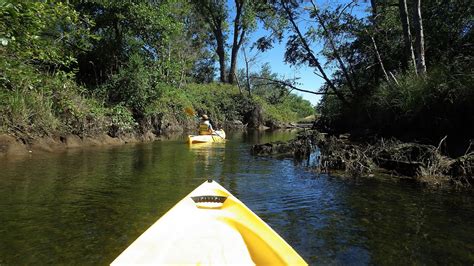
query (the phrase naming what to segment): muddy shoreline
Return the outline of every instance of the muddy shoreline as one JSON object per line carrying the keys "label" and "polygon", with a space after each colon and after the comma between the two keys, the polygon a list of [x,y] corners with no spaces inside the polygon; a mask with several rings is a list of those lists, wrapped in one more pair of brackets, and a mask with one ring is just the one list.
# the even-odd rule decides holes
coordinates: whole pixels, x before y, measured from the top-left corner
{"label": "muddy shoreline", "polygon": [[[61,152],[69,149],[93,147],[122,145],[130,143],[144,143],[159,140],[164,136],[172,134],[180,134],[185,133],[194,134],[194,129],[193,125],[187,124],[180,124],[176,121],[170,121],[164,126],[154,127],[149,125],[144,129],[133,132],[109,135],[109,133],[100,133],[81,136],[74,134],[52,134],[45,136],[34,136],[22,134],[19,136],[12,134],[0,133],[0,158],[19,157],[34,153],[43,152]],[[238,130],[255,129],[259,130],[294,129],[304,129],[313,126],[309,123],[291,123],[275,122],[270,126],[266,126],[262,123],[258,123],[256,128],[249,126],[238,120],[224,122],[221,124],[225,130]],[[142,134],[138,131],[146,131]]]}
{"label": "muddy shoreline", "polygon": [[112,137],[106,134],[100,134],[93,136],[89,136],[81,137],[77,135],[63,135],[39,137],[29,140],[20,139],[7,134],[0,134],[0,158],[21,157],[31,154],[61,152],[72,149],[91,147],[113,146],[131,143],[138,143],[155,141],[160,139],[160,137],[150,133],[149,134],[139,135],[131,134],[118,137]]}

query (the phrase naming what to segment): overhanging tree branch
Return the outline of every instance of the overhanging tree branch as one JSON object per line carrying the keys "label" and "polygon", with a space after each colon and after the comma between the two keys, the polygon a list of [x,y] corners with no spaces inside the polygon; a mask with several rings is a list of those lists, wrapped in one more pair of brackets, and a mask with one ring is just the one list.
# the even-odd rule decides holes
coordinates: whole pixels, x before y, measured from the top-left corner
{"label": "overhanging tree branch", "polygon": [[[348,86],[348,87],[352,93],[355,93],[355,88],[351,79],[348,71],[340,55],[334,42],[333,36],[326,26],[321,16],[319,15],[317,6],[316,5],[313,0],[311,0],[311,5],[312,3],[315,12],[313,13],[315,14],[318,21],[326,35],[330,45],[342,71],[344,76],[346,79]],[[341,13],[342,15],[343,11],[344,13],[345,7]],[[348,7],[349,5],[345,6]]]}
{"label": "overhanging tree branch", "polygon": [[290,83],[286,81],[267,78],[256,76],[251,76],[252,79],[256,79],[268,81],[270,82],[266,83],[261,83],[263,84],[253,85],[255,86],[274,85],[278,85],[290,88],[293,90],[318,95],[336,95],[335,93],[325,92],[320,92],[302,89],[297,87]]}
{"label": "overhanging tree branch", "polygon": [[338,99],[346,105],[350,104],[349,103],[342,93],[336,88],[334,84],[329,78],[326,74],[319,61],[314,54],[306,40],[300,30],[295,21],[291,11],[287,5],[286,7],[286,0],[281,0],[281,4],[286,13],[291,24],[294,30],[297,34],[304,48],[308,54],[311,60],[321,74],[323,78],[331,89],[332,89],[334,93],[338,98]]}

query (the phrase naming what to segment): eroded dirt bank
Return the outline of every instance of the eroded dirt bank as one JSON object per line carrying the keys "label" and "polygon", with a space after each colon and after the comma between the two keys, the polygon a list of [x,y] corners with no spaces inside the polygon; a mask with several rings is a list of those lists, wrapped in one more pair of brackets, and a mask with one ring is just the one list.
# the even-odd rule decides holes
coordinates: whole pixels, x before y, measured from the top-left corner
{"label": "eroded dirt bank", "polygon": [[39,137],[34,139],[28,140],[16,138],[13,136],[5,134],[0,134],[0,158],[11,157],[18,157],[27,155],[32,153],[45,152],[61,152],[73,148],[101,146],[121,145],[129,143],[147,142],[157,140],[160,138],[152,133],[146,133],[148,134],[138,135],[131,134],[118,137],[112,137],[106,134],[99,134],[94,136],[80,137],[76,135],[54,136]]}

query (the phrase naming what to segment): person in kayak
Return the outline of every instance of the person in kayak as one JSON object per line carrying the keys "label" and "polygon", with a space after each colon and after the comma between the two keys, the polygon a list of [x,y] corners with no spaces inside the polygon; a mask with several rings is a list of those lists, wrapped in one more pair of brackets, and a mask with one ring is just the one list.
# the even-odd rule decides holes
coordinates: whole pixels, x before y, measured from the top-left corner
{"label": "person in kayak", "polygon": [[201,117],[201,121],[199,127],[199,134],[202,135],[212,135],[214,132],[214,130],[209,118],[208,117],[205,113]]}

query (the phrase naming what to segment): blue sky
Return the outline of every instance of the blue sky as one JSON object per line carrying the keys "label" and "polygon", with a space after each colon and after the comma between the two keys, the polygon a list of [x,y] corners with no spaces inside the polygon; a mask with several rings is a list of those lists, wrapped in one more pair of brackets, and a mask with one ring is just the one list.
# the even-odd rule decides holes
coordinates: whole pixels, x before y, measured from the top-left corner
{"label": "blue sky", "polygon": [[[275,43],[273,48],[263,53],[259,53],[257,62],[251,67],[251,71],[258,71],[265,62],[270,64],[272,72],[276,73],[285,78],[291,78],[298,77],[298,87],[307,90],[317,91],[324,82],[321,78],[314,74],[314,69],[303,65],[296,67],[285,63],[284,58],[286,38],[280,43]],[[260,24],[256,30],[247,36],[249,41],[249,46],[259,38],[268,34]],[[368,8],[368,3],[365,1],[358,1],[358,6],[352,10],[354,14],[360,17],[366,16],[366,11]],[[316,2],[320,8],[329,8],[336,3],[348,3],[352,1],[348,0],[339,0],[335,1],[323,0],[324,1],[318,0]],[[314,105],[318,103],[322,96],[308,93],[298,92],[294,92],[297,94],[308,100]],[[307,19],[298,21],[298,23],[301,29],[305,32],[311,22]],[[230,9],[229,19],[233,19],[234,15],[233,10],[234,4],[234,0],[228,0],[228,6]],[[240,50],[238,65],[240,69],[244,67],[243,53]],[[311,44],[315,52],[319,52],[323,43],[321,42]],[[247,52],[251,55],[256,53],[256,51]],[[326,73],[331,74],[332,72],[329,68]],[[321,62],[325,62],[324,58],[320,57]]]}

